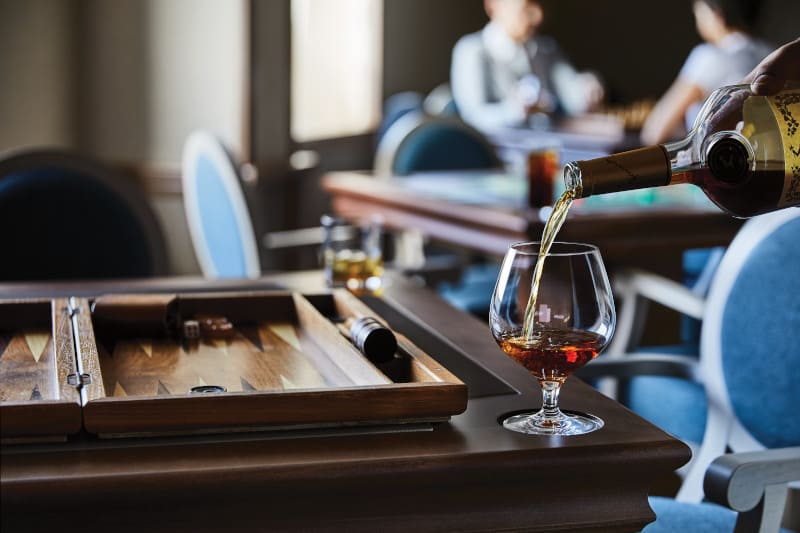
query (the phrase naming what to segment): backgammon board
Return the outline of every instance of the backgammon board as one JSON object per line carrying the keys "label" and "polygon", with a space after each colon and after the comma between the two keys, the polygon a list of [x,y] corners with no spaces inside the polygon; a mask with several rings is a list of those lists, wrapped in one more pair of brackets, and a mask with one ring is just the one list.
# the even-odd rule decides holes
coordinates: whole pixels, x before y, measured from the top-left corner
{"label": "backgammon board", "polygon": [[[371,310],[345,290],[315,295],[273,291],[269,292],[203,295],[113,296],[113,300],[76,298],[33,302],[0,302],[0,391],[3,441],[64,437],[78,432],[110,437],[346,426],[357,424],[395,424],[446,419],[466,408],[466,385],[402,335],[397,334],[397,349],[387,363],[375,364],[365,357],[336,324],[349,316],[376,316]],[[45,405],[56,403],[65,409],[58,424]]]}

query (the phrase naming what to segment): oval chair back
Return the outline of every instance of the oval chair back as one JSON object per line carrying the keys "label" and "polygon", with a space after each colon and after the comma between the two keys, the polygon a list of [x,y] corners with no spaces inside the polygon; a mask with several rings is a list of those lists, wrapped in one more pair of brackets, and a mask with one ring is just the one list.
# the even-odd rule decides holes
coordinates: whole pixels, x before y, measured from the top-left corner
{"label": "oval chair back", "polygon": [[423,105],[424,99],[422,94],[414,91],[405,91],[388,96],[384,102],[382,112],[382,118],[376,133],[376,144],[379,144],[386,132],[395,122],[408,113],[417,112],[423,109]]}
{"label": "oval chair back", "polygon": [[185,210],[191,238],[198,262],[205,278],[257,278],[261,273],[257,242],[242,188],[237,163],[215,136],[205,131],[192,132],[184,144],[182,166],[182,179]]}
{"label": "oval chair back", "polygon": [[434,88],[425,98],[423,102],[423,109],[428,115],[439,116],[439,115],[456,117],[460,116],[453,96],[451,88],[449,83],[443,83]]}
{"label": "oval chair back", "polygon": [[703,495],[702,486],[703,478],[710,463],[729,449],[736,453],[800,445],[800,416],[796,413],[800,403],[797,366],[800,362],[800,220],[800,209],[786,209],[749,220],[737,234],[720,263],[710,288],[703,315],[700,367],[708,400],[707,422],[702,442],[677,498],[684,501],[700,501]]}
{"label": "oval chair back", "polygon": [[444,116],[432,117],[420,112],[406,114],[395,122],[384,135],[377,149],[375,163],[375,175],[379,177],[406,175],[417,172],[445,170],[487,169],[503,167],[493,147],[480,132],[456,118]]}
{"label": "oval chair back", "polygon": [[160,226],[142,191],[134,186],[130,177],[97,161],[71,152],[50,150],[32,150],[12,153],[0,159],[0,248],[0,281],[69,279],[136,278],[167,274],[165,244]]}

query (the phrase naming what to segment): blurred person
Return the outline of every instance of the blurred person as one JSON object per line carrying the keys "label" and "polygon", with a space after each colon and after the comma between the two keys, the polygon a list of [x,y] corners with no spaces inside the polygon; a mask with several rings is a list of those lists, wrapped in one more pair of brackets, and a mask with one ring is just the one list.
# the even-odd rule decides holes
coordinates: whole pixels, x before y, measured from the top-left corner
{"label": "blurred person", "polygon": [[692,50],[672,85],[656,104],[643,126],[640,140],[647,145],[657,144],[684,136],[705,99],[717,88],[737,83],[771,52],[772,47],[750,35],[760,7],[760,0],[693,0],[693,10],[697,30],[704,41]]}
{"label": "blurred person", "polygon": [[488,130],[506,126],[524,126],[533,114],[579,114],[594,109],[604,99],[604,89],[596,75],[588,72],[577,72],[568,61],[553,38],[535,34],[544,17],[542,5],[536,0],[484,0],[484,6],[490,21],[481,31],[462,37],[453,48],[451,68],[451,83],[454,100],[463,119],[479,129]]}

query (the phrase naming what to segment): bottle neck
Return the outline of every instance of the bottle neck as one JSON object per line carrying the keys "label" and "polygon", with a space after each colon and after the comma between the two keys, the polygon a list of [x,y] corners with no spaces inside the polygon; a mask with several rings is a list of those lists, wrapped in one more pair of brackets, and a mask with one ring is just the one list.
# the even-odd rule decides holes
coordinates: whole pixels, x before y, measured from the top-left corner
{"label": "bottle neck", "polygon": [[594,159],[569,163],[565,168],[564,180],[567,190],[573,190],[575,198],[586,197],[594,195],[667,185],[671,179],[669,154],[662,145],[657,145]]}
{"label": "bottle neck", "polygon": [[696,152],[694,132],[685,138],[675,142],[647,147],[594,159],[569,163],[565,168],[564,179],[567,190],[574,190],[576,198],[608,193],[685,183],[690,183],[695,170],[700,166]]}
{"label": "bottle neck", "polygon": [[669,162],[670,174],[669,185],[685,183],[692,183],[692,177],[698,175],[694,171],[698,170],[702,166],[699,160],[695,139],[695,133],[691,131],[686,138],[678,141],[663,144],[662,146]]}

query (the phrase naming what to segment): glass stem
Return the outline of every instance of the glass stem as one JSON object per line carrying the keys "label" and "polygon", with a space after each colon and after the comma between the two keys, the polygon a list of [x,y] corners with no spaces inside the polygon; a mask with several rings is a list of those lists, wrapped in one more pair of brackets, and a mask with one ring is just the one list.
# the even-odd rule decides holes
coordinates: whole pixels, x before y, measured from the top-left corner
{"label": "glass stem", "polygon": [[542,412],[545,418],[550,419],[560,418],[562,414],[558,406],[558,400],[561,387],[561,382],[555,381],[542,381],[541,385],[543,397]]}

